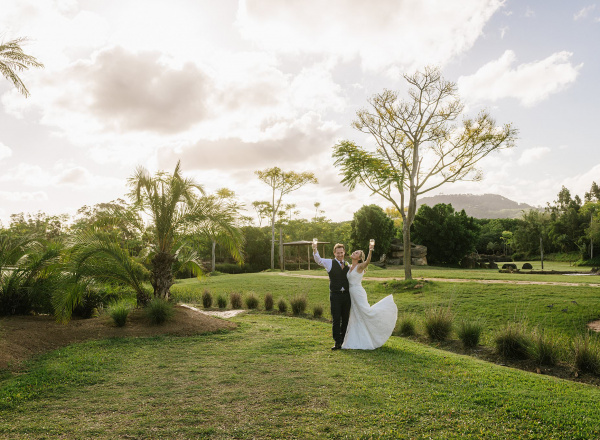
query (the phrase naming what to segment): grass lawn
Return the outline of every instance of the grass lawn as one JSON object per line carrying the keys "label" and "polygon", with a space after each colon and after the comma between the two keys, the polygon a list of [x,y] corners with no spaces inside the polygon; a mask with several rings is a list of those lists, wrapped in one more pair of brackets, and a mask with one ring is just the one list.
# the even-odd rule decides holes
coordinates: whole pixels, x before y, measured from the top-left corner
{"label": "grass lawn", "polygon": [[0,437],[8,439],[39,438],[198,438],[228,439],[281,438],[553,439],[600,439],[600,388],[589,386],[503,367],[442,351],[394,336],[380,350],[330,352],[330,326],[327,322],[265,314],[247,314],[234,318],[241,326],[233,332],[181,338],[115,339],[79,344],[49,353],[31,362],[26,373],[0,376]]}

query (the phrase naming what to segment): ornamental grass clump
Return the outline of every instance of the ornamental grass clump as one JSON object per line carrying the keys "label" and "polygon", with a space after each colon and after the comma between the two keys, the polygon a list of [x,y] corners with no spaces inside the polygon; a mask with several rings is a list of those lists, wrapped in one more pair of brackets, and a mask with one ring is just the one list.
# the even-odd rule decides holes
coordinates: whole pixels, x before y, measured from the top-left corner
{"label": "ornamental grass clump", "polygon": [[600,345],[597,340],[593,340],[587,332],[585,335],[576,337],[573,341],[574,362],[575,366],[579,371],[593,374],[600,375]]}
{"label": "ornamental grass clump", "polygon": [[273,310],[274,304],[274,302],[273,297],[271,293],[266,293],[264,299],[264,306],[266,311],[270,311]]}
{"label": "ornamental grass clump", "polygon": [[323,306],[319,304],[320,305],[317,305],[313,306],[313,314],[314,318],[321,318],[323,314]]}
{"label": "ornamental grass clump", "polygon": [[121,327],[125,326],[128,316],[131,310],[131,306],[125,301],[120,301],[115,303],[108,308],[108,313],[117,327]]}
{"label": "ornamental grass clump", "polygon": [[230,295],[230,301],[232,309],[242,309],[242,297],[240,293],[236,292],[231,292]]}
{"label": "ornamental grass clump", "polygon": [[296,316],[300,315],[304,313],[307,307],[307,300],[306,296],[294,296],[290,301],[291,306],[293,315],[297,315]]}
{"label": "ornamental grass clump", "polygon": [[149,301],[145,308],[146,315],[152,324],[159,325],[164,323],[172,319],[174,315],[174,309],[173,304],[163,298],[158,298],[157,297]]}
{"label": "ornamental grass clump", "polygon": [[483,326],[480,322],[476,321],[472,321],[462,320],[458,327],[457,333],[459,338],[462,342],[465,348],[473,348],[479,345],[481,337],[483,330]]}
{"label": "ornamental grass clump", "polygon": [[217,304],[218,308],[223,309],[227,307],[227,301],[226,297],[220,294],[217,297]]}
{"label": "ornamental grass clump", "polygon": [[245,301],[246,307],[249,309],[257,309],[259,304],[259,300],[256,295],[256,294],[252,292],[247,297],[246,295]]}
{"label": "ornamental grass clump", "polygon": [[497,353],[506,358],[520,360],[528,359],[530,356],[532,342],[526,331],[524,324],[509,323],[496,334],[494,341]]}
{"label": "ornamental grass clump", "polygon": [[394,335],[398,335],[404,337],[412,337],[417,334],[416,327],[416,320],[413,314],[406,314],[401,317],[393,333]]}
{"label": "ornamental grass clump", "polygon": [[278,309],[280,313],[286,313],[288,308],[287,302],[282,298],[280,298],[277,305],[278,305]]}
{"label": "ornamental grass clump", "polygon": [[204,308],[207,309],[211,307],[212,307],[213,299],[211,294],[210,291],[206,290],[205,289],[202,295],[202,303]]}
{"label": "ornamental grass clump", "polygon": [[448,339],[452,330],[452,323],[453,317],[449,307],[439,307],[427,311],[424,322],[424,327],[429,338],[433,341],[444,341]]}
{"label": "ornamental grass clump", "polygon": [[561,352],[562,350],[560,341],[555,337],[537,328],[533,335],[533,340],[530,349],[531,358],[539,365],[549,366],[553,366],[557,364],[561,356]]}

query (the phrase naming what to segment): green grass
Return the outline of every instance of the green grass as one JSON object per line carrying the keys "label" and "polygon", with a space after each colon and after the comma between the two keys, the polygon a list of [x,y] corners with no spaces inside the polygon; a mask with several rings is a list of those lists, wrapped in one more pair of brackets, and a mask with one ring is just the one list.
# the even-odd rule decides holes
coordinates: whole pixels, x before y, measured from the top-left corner
{"label": "green grass", "polygon": [[590,439],[600,437],[600,392],[598,388],[507,368],[442,351],[394,336],[380,349],[373,351],[330,351],[330,325],[325,322],[266,314],[248,314],[233,319],[241,324],[238,330],[225,333],[183,338],[116,339],[80,344],[52,352],[30,363],[26,373],[0,378],[0,437],[8,439],[35,438],[207,438],[215,439],[292,438],[542,439]]}

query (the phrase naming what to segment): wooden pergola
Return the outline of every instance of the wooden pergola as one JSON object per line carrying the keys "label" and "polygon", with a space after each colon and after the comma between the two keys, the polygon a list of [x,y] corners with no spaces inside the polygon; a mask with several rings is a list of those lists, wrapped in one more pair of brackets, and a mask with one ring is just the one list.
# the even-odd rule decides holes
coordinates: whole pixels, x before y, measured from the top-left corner
{"label": "wooden pergola", "polygon": [[[283,246],[294,246],[298,248],[297,254],[298,258],[298,266],[300,269],[301,262],[301,258],[300,253],[303,246],[307,246],[307,253],[308,267],[309,271],[312,257],[312,253],[311,251],[313,242],[311,241],[302,240],[300,241],[291,242],[287,243],[283,243]],[[322,254],[324,254],[324,245],[331,243],[329,242],[317,241],[317,250],[319,245],[323,245],[322,248]],[[283,270],[285,270],[285,258],[283,258]]]}

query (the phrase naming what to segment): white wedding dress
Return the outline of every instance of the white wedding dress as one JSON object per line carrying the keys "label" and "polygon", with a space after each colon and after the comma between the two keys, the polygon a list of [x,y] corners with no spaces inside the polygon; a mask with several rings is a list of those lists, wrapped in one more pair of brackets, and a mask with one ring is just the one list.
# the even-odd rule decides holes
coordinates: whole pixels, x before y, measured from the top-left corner
{"label": "white wedding dress", "polygon": [[379,347],[383,345],[391,335],[395,327],[397,319],[397,308],[392,295],[389,295],[372,306],[369,305],[366,292],[362,285],[362,280],[364,273],[358,273],[355,268],[346,275],[349,281],[349,291],[351,298],[351,308],[348,326],[342,347],[344,349],[356,349],[371,350]]}

